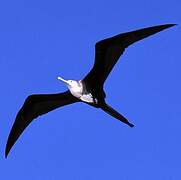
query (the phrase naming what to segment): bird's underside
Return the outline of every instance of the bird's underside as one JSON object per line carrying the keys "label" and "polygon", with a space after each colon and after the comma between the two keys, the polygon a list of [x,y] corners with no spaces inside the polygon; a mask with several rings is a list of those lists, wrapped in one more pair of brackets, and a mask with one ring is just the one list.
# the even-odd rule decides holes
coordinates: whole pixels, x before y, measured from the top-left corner
{"label": "bird's underside", "polygon": [[133,125],[127,119],[111,107],[105,103],[105,99],[106,95],[103,89],[104,83],[112,69],[118,60],[121,55],[127,47],[135,42],[145,38],[149,36],[159,32],[167,28],[174,26],[176,24],[168,24],[146,28],[130,32],[117,35],[111,38],[105,39],[96,43],[95,48],[95,60],[93,68],[91,70],[82,81],[82,86],[86,87],[86,93],[92,96],[93,101],[88,102],[86,94],[82,93],[80,96],[76,96],[74,85],[77,83],[79,88],[80,81],[70,81],[68,86],[69,90],[63,93],[53,94],[48,94],[32,95],[27,98],[18,113],[10,133],[8,139],[6,146],[5,155],[6,157],[14,144],[25,129],[33,120],[39,116],[47,113],[57,108],[74,103],[79,102],[84,102],[90,105],[101,109],[110,115],[133,128]]}

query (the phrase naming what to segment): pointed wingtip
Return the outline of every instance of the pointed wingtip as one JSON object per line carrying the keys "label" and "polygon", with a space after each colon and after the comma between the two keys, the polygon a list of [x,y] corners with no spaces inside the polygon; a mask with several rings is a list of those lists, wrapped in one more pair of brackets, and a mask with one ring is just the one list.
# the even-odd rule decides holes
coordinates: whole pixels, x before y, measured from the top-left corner
{"label": "pointed wingtip", "polygon": [[166,25],[170,26],[174,26],[179,24],[173,23],[169,23],[171,24],[166,24]]}
{"label": "pointed wingtip", "polygon": [[179,24],[166,24],[167,27],[170,27],[178,25]]}
{"label": "pointed wingtip", "polygon": [[163,25],[154,26],[157,27],[161,30],[162,30],[175,26],[179,24],[161,24]]}
{"label": "pointed wingtip", "polygon": [[5,158],[7,159],[9,152],[5,151]]}
{"label": "pointed wingtip", "polygon": [[128,124],[131,128],[134,127],[134,125],[130,123]]}
{"label": "pointed wingtip", "polygon": [[7,159],[9,153],[11,148],[10,149],[8,145],[6,145],[5,152],[5,158]]}
{"label": "pointed wingtip", "polygon": [[166,24],[162,25],[164,29],[172,27],[177,25],[179,24]]}

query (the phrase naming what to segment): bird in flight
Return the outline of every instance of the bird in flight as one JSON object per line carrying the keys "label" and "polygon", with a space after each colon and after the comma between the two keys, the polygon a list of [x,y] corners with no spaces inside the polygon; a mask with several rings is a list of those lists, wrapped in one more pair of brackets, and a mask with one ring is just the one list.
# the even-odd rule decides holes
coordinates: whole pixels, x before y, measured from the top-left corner
{"label": "bird in flight", "polygon": [[119,34],[110,38],[105,39],[100,41],[96,43],[95,48],[95,61],[93,67],[87,75],[83,79],[78,81],[74,80],[66,80],[60,77],[57,78],[65,83],[68,88],[68,90],[62,93],[52,94],[36,94],[28,96],[18,113],[9,135],[5,151],[5,156],[6,158],[12,147],[25,129],[33,120],[39,116],[47,113],[57,108],[74,103],[79,102],[83,102],[93,107],[102,109],[105,112],[124,123],[131,127],[135,126],[128,121],[125,117],[115,110],[109,105],[105,102],[106,94],[104,91],[104,83],[114,66],[127,47],[135,42],[143,39],[149,36],[176,25],[177,24],[166,24],[145,28],[130,32]]}

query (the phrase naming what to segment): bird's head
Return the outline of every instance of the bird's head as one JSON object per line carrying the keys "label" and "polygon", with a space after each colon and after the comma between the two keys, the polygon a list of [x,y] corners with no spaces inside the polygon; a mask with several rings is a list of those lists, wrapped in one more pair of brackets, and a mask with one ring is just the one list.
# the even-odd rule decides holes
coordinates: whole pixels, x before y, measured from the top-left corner
{"label": "bird's head", "polygon": [[64,82],[68,87],[73,87],[77,85],[77,81],[73,80],[66,80],[61,77],[58,77],[58,80],[60,80]]}

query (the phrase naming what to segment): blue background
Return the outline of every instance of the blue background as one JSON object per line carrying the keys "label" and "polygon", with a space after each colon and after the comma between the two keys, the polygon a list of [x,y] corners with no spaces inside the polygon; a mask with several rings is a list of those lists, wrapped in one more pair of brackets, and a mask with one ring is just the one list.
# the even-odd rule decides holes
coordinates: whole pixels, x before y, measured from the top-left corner
{"label": "blue background", "polygon": [[0,77],[1,81],[0,144],[0,179],[7,180],[55,180],[59,179],[72,180],[119,180],[151,180],[155,179],[164,180],[176,180],[181,179],[181,144],[180,140],[181,134],[181,89],[180,80],[181,76],[180,35],[180,26],[176,26],[137,43],[129,47],[115,67],[105,84],[105,89],[107,93],[107,102],[124,115],[134,124],[136,128],[130,128],[109,116],[100,110],[92,108],[82,103],[75,104],[58,109],[37,119],[27,128],[10,153],[8,159],[4,159],[4,151],[7,138],[17,113],[28,95],[36,93],[54,93],[66,91],[65,85],[56,79],[58,75],[68,79],[82,79],[93,65],[94,57],[94,44],[100,40],[120,33],[145,27],[167,23],[176,23],[181,24],[180,1],[151,0],[123,1],[117,0],[105,1],[101,0],[81,1],[35,0],[27,1],[15,0],[17,1],[8,0],[0,2]]}

